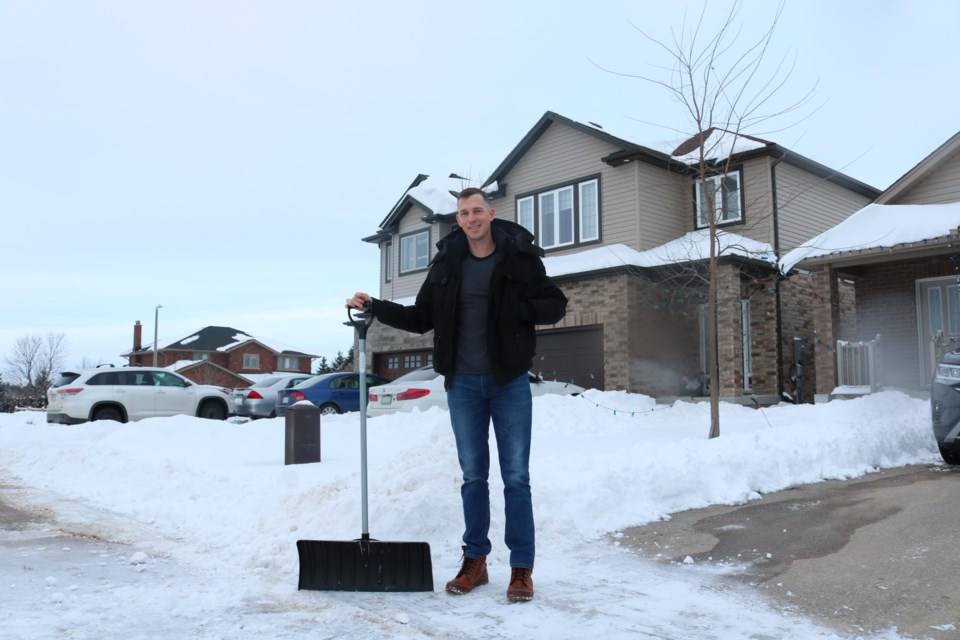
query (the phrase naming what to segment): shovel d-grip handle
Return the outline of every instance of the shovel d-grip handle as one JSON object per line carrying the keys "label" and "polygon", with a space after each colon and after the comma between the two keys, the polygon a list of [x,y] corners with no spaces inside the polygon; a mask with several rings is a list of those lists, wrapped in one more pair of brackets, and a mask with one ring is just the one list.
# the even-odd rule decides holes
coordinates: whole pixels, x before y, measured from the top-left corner
{"label": "shovel d-grip handle", "polygon": [[353,326],[358,332],[361,339],[365,339],[367,330],[374,320],[374,316],[372,310],[372,305],[368,300],[364,304],[364,310],[361,311],[348,306],[347,312],[349,324]]}

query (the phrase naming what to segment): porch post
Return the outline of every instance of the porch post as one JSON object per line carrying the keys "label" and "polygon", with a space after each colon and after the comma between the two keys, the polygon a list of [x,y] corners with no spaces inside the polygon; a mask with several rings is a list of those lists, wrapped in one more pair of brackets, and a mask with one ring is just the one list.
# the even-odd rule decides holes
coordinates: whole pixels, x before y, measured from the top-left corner
{"label": "porch post", "polygon": [[718,267],[717,326],[719,373],[719,396],[724,397],[741,397],[744,391],[743,384],[742,323],[739,301],[741,291],[739,266],[721,263]]}
{"label": "porch post", "polygon": [[812,300],[814,328],[817,333],[817,342],[812,347],[816,381],[815,394],[828,394],[837,387],[835,342],[839,339],[839,297],[838,282],[835,271],[827,265],[812,273]]}

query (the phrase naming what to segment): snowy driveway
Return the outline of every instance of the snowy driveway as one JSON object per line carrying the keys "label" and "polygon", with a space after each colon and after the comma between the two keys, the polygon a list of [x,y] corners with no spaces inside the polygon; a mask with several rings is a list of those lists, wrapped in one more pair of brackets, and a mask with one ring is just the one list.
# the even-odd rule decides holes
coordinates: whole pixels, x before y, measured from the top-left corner
{"label": "snowy driveway", "polygon": [[936,464],[889,469],[848,481],[827,481],[764,495],[763,499],[738,506],[718,506],[674,514],[672,519],[626,530],[621,542],[649,557],[676,564],[686,562],[714,575],[718,570],[753,586],[787,606],[847,633],[874,632],[894,627],[913,638],[957,638],[960,601],[956,593],[956,566],[947,560],[955,556],[956,535],[960,528],[960,468]]}

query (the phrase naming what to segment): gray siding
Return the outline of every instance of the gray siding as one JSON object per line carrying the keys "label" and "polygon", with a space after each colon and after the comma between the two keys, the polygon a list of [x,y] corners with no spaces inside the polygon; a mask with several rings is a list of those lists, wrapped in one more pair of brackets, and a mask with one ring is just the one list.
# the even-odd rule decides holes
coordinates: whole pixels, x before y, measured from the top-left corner
{"label": "gray siding", "polygon": [[[682,234],[682,221],[676,218],[682,197],[682,184],[676,175],[644,163],[634,162],[618,167],[612,167],[602,162],[600,158],[618,149],[612,145],[566,126],[553,123],[511,170],[505,181],[508,193],[494,203],[498,217],[516,222],[515,196],[599,174],[600,181],[601,240],[603,244],[622,243],[637,249],[650,248]],[[589,245],[550,252],[554,255],[574,253],[596,245]]]}
{"label": "gray siding", "polygon": [[834,226],[870,202],[869,198],[852,192],[787,163],[783,162],[776,166],[776,177],[780,242],[780,255],[798,247],[811,238]]}
{"label": "gray siding", "polygon": [[408,274],[401,274],[399,269],[400,265],[401,236],[426,229],[430,231],[429,246],[429,257],[432,258],[436,251],[435,245],[439,238],[439,231],[438,226],[425,223],[420,219],[428,213],[419,207],[413,206],[399,222],[398,232],[392,236],[393,250],[393,280],[389,283],[384,281],[384,272],[381,263],[381,298],[392,300],[415,296],[419,290],[425,276],[426,271],[419,271]]}
{"label": "gray siding", "polygon": [[931,174],[925,177],[889,204],[940,204],[960,201],[960,150],[947,159]]}
{"label": "gray siding", "polygon": [[738,234],[756,241],[774,245],[774,237],[772,211],[772,186],[769,157],[763,157],[752,159],[742,164],[743,184],[744,223],[723,228],[729,232]]}

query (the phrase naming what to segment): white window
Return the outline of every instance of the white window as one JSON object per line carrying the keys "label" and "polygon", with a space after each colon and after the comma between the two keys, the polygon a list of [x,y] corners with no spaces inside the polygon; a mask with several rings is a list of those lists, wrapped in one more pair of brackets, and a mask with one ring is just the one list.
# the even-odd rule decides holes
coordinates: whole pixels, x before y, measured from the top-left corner
{"label": "white window", "polygon": [[536,233],[534,218],[534,199],[532,195],[528,197],[522,198],[517,201],[517,222],[532,233]]}
{"label": "white window", "polygon": [[558,187],[532,195],[521,196],[516,201],[516,209],[517,223],[534,233],[538,245],[545,249],[552,249],[599,241],[600,234],[599,178],[594,178]]}
{"label": "white window", "polygon": [[540,244],[544,249],[570,245],[574,243],[574,237],[573,187],[566,187],[549,192],[540,194]]}
{"label": "white window", "polygon": [[259,354],[243,354],[243,369],[259,369],[260,365],[259,360],[260,357]]}
{"label": "white window", "polygon": [[427,268],[429,261],[429,230],[424,230],[405,236],[401,237],[400,260],[400,273],[410,272]]}
{"label": "white window", "polygon": [[580,208],[580,242],[599,240],[599,234],[598,180],[592,180],[579,184]]}
{"label": "white window", "polygon": [[278,356],[278,369],[293,370],[298,370],[299,363],[297,357],[285,356]]}
{"label": "white window", "polygon": [[392,268],[393,264],[392,247],[392,243],[386,243],[384,249],[384,280],[389,283],[392,279]]}
{"label": "white window", "polygon": [[738,170],[730,173],[711,176],[703,180],[697,180],[695,186],[695,196],[697,216],[697,227],[704,227],[709,226],[709,217],[712,207],[717,224],[721,224],[739,221],[743,219],[741,184],[741,175]]}
{"label": "white window", "polygon": [[935,335],[939,331],[943,331],[943,314],[941,294],[941,289],[938,287],[928,289],[927,293],[928,299],[928,304],[930,311],[930,331],[931,335]]}

